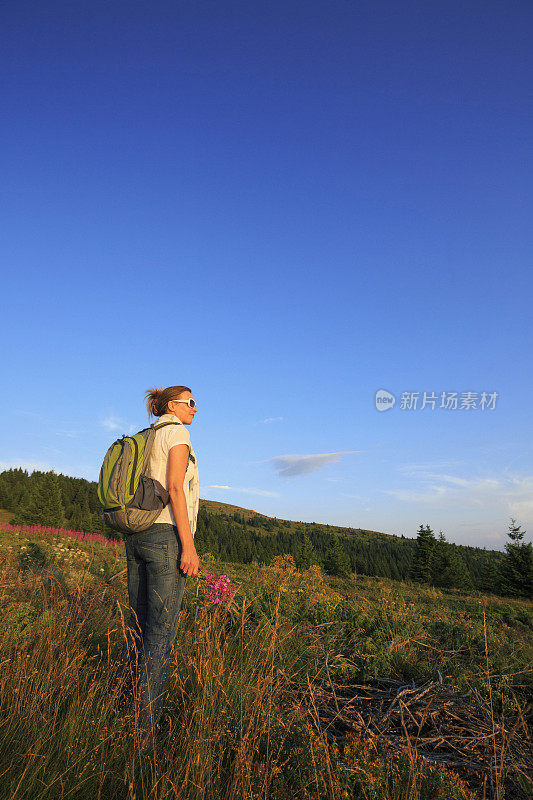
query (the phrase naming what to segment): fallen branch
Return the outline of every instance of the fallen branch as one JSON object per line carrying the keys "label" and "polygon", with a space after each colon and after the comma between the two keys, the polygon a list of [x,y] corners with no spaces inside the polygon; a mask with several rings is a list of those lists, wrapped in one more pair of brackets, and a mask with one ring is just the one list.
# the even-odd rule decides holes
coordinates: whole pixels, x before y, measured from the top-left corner
{"label": "fallen branch", "polygon": [[[516,717],[497,715],[476,688],[461,692],[455,685],[444,685],[441,674],[437,681],[428,681],[418,686],[386,678],[377,678],[368,684],[337,685],[333,683],[327,669],[327,684],[311,684],[307,675],[307,685],[293,685],[288,689],[293,701],[306,708],[315,728],[342,746],[347,733],[351,731],[382,741],[396,750],[402,750],[429,762],[443,764],[462,771],[464,778],[474,791],[483,792],[483,778],[494,769],[494,753],[500,754],[504,782],[511,788],[520,776],[533,786],[533,753],[526,723],[530,706],[519,711]],[[509,796],[517,796],[510,789]]]}

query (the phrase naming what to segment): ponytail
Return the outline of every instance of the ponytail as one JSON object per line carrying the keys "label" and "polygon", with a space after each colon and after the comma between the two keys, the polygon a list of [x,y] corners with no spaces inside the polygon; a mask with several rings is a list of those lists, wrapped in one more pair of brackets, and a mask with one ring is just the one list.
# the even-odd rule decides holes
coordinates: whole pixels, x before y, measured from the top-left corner
{"label": "ponytail", "polygon": [[158,417],[167,412],[168,403],[179,398],[180,395],[187,391],[192,392],[187,386],[173,386],[163,389],[159,389],[156,387],[146,392],[146,405],[149,417],[153,416]]}

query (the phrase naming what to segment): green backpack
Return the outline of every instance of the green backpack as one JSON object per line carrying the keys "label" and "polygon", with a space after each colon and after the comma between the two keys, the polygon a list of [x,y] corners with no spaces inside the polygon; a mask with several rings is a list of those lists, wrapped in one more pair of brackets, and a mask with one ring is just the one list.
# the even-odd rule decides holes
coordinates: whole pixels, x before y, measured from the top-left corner
{"label": "green backpack", "polygon": [[[167,425],[182,424],[178,422],[165,422],[158,425],[152,425],[131,436],[123,436],[110,446],[105,456],[100,472],[98,487],[98,497],[104,509],[103,516],[107,525],[125,535],[145,530],[151,526],[169,501],[169,493],[160,482],[150,476],[150,458],[157,430]],[[189,461],[194,459],[189,452]]]}

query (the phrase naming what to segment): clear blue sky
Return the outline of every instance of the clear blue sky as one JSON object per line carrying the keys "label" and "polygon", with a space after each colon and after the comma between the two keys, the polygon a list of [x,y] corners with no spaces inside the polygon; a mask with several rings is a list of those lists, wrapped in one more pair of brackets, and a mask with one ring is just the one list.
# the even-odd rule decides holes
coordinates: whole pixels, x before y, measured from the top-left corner
{"label": "clear blue sky", "polygon": [[[532,162],[533,4],[528,1],[359,1],[187,2],[31,2],[7,0],[0,11],[2,204],[1,208],[3,385],[0,466],[22,465],[96,479],[105,449],[116,436],[145,426],[144,391],[154,385],[189,384],[200,408],[190,432],[200,466],[201,496],[249,507],[280,517],[362,527],[415,537],[420,522],[442,530],[450,541],[502,549],[511,515],[531,533],[533,525],[533,471],[531,438]],[[497,392],[495,408],[439,408],[441,392]],[[396,395],[395,407],[377,412],[374,395],[380,388]],[[401,408],[401,392],[420,392],[418,408]],[[436,408],[419,408],[423,392],[438,394]]]}

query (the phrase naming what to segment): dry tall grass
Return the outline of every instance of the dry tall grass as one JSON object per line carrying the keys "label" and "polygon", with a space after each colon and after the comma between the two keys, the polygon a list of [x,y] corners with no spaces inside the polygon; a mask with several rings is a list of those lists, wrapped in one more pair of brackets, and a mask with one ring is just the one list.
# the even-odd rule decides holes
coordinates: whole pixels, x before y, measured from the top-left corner
{"label": "dry tall grass", "polygon": [[[151,797],[223,798],[267,795],[278,768],[285,737],[272,710],[279,705],[285,679],[282,664],[294,676],[287,632],[275,618],[248,629],[244,603],[236,625],[222,608],[202,608],[196,620],[185,610],[180,615],[162,735],[153,753],[143,752],[134,719],[116,719],[110,700],[110,685],[115,665],[112,638],[117,639],[112,607],[106,606],[99,591],[69,594],[52,578],[43,579],[31,574],[24,578],[5,569],[1,579],[4,603],[9,615],[2,627],[0,691],[2,786],[11,800],[22,798],[145,796],[149,786]],[[110,623],[106,649],[95,638],[95,623]],[[40,608],[38,631],[33,625],[31,608]]]}
{"label": "dry tall grass", "polygon": [[[238,593],[238,613],[201,599],[195,606],[194,581],[189,586],[179,620],[160,735],[154,749],[143,749],[134,718],[117,716],[109,691],[123,636],[120,608],[127,611],[121,561],[113,549],[114,573],[100,579],[100,566],[92,574],[68,561],[68,574],[43,561],[35,544],[33,569],[21,558],[20,542],[0,567],[0,600],[3,618],[0,631],[0,798],[15,800],[53,800],[67,798],[101,800],[168,800],[172,798],[232,800],[290,800],[359,798],[369,800],[471,800],[474,796],[458,776],[442,767],[426,765],[412,753],[396,754],[376,742],[348,735],[343,752],[312,728],[306,709],[295,700],[294,684],[309,685],[328,678],[332,662],[324,648],[329,622],[306,625],[288,620],[281,612],[288,591],[285,579],[276,585],[276,565],[272,567],[273,592],[267,603],[267,614],[260,611],[252,592]],[[391,622],[394,641],[405,632]],[[295,601],[300,602],[300,576],[296,576]],[[338,615],[342,610],[334,596],[331,614]]]}

